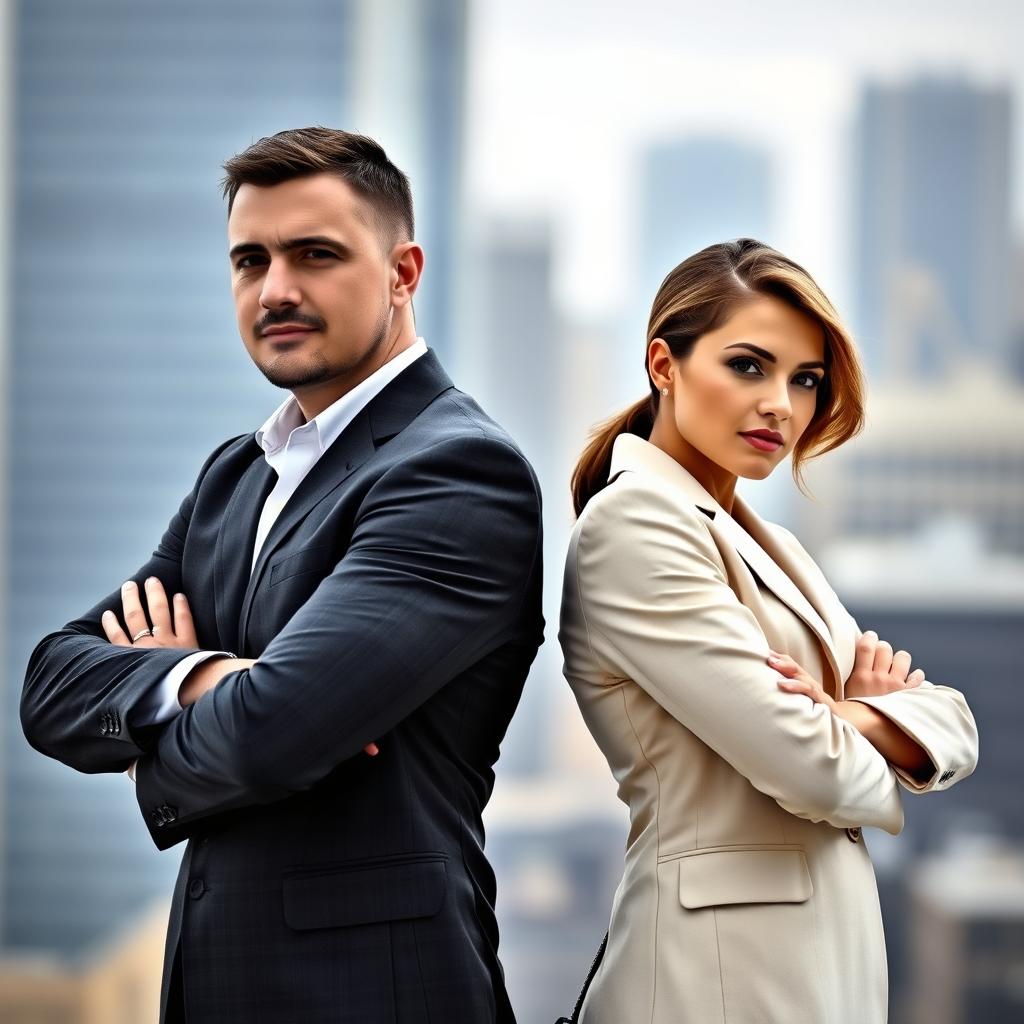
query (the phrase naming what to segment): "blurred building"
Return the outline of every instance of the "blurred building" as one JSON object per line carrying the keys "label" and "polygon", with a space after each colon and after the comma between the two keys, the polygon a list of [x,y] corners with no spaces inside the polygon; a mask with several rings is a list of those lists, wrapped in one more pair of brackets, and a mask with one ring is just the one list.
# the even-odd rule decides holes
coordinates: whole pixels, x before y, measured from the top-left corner
{"label": "blurred building", "polygon": [[[870,828],[866,837],[878,880],[886,935],[892,1024],[921,1024],[925,1021],[961,1021],[965,1024],[996,1024],[1016,1018],[1011,1014],[982,1012],[980,1003],[961,1016],[921,1015],[927,977],[948,972],[948,984],[960,986],[969,961],[956,965],[944,952],[942,928],[920,927],[920,863],[987,838],[1010,849],[1024,850],[1024,806],[1019,797],[1019,781],[1024,774],[1024,752],[1020,740],[1024,726],[1024,707],[1017,697],[1024,613],[1024,559],[988,552],[964,524],[951,521],[915,536],[894,539],[888,535],[838,541],[820,553],[819,564],[862,629],[873,629],[896,649],[906,649],[931,682],[953,686],[966,694],[980,737],[980,761],[973,775],[942,794],[904,795],[905,827],[898,838]],[[1010,943],[1011,932],[988,931],[991,956],[1007,961],[1024,955],[1019,938]],[[959,863],[945,874],[964,890],[977,883],[978,863]],[[1005,875],[993,874],[988,884],[992,899],[1003,884],[1008,907],[1019,901],[1018,886]],[[927,932],[935,946],[921,946]],[[955,938],[953,949],[965,940],[966,933]]]}
{"label": "blurred building", "polygon": [[856,325],[873,379],[925,380],[946,378],[955,368],[958,355],[1006,368],[1009,348],[1011,98],[1008,89],[980,87],[962,79],[923,78],[904,85],[868,84],[861,99],[855,153],[856,197],[854,209]]}
{"label": "blurred building", "polygon": [[[556,567],[563,559],[568,534],[548,512],[548,502],[557,503],[568,475],[564,465],[561,397],[566,389],[561,341],[552,292],[552,230],[547,220],[491,218],[472,238],[473,270],[472,336],[464,356],[466,385],[492,417],[502,425],[519,444],[536,471],[545,504],[545,615],[549,640],[556,634],[561,577]],[[553,735],[548,714],[552,690],[561,680],[561,660],[557,644],[546,643],[539,652],[502,749],[501,771],[530,774],[546,769],[544,736]]]}
{"label": "blurred building", "polygon": [[770,157],[762,149],[730,138],[688,137],[654,143],[643,152],[638,196],[637,291],[644,304],[642,323],[644,327],[653,297],[667,273],[685,258],[710,244],[738,237],[753,237],[771,244],[774,226],[773,178]]}
{"label": "blurred building", "polygon": [[911,985],[906,1024],[1001,1024],[1024,1019],[1024,852],[966,842],[942,856],[928,858],[910,875]]}
{"label": "blurred building", "polygon": [[613,896],[622,873],[628,818],[625,808],[610,797],[615,785],[609,775],[606,786],[551,773],[542,781],[500,779],[485,816],[492,859],[499,881],[497,909],[502,931],[499,949],[509,993],[518,1021],[542,1023],[570,1013],[608,925]]}
{"label": "blurred building", "polygon": [[[185,1],[171,5],[154,0],[23,0],[14,6],[15,79],[10,152],[12,183],[11,345],[4,435],[10,449],[4,658],[2,858],[0,944],[8,951],[35,949],[73,954],[105,938],[155,894],[167,894],[181,852],[155,853],[125,777],[84,777],[29,750],[20,732],[16,705],[28,655],[37,640],[115,588],[152,550],[207,453],[221,440],[256,428],[282,398],[251,365],[234,325],[220,183],[222,161],[260,137],[287,128],[318,123],[363,129],[396,154],[419,147],[421,162],[412,179],[428,236],[442,246],[455,207],[461,128],[465,3],[428,0],[394,9],[388,32],[367,30],[396,6],[360,0],[310,0],[290,6],[270,0]],[[417,135],[414,145],[355,118],[356,92],[365,106],[390,69],[415,58],[418,71],[402,101]],[[451,248],[430,266],[417,311],[444,310]],[[439,325],[429,341],[445,357],[445,329]]]}
{"label": "blurred building", "polygon": [[[959,355],[952,378],[944,382],[922,383],[911,378],[870,389],[865,434],[808,465],[805,476],[816,501],[801,503],[799,535],[808,546],[820,548],[836,538],[881,537],[897,542],[919,535],[928,524],[953,517],[973,525],[980,536],[980,543],[997,551],[1024,555],[1024,390],[1015,386],[1007,373]],[[942,559],[934,567],[941,572]]]}
{"label": "blurred building", "polygon": [[159,1017],[160,990],[168,907],[162,900],[158,905],[135,918],[110,941],[73,958],[36,954],[4,957],[0,962],[0,1019],[6,1024],[153,1024]]}
{"label": "blurred building", "polygon": [[353,65],[352,127],[381,140],[392,160],[410,176],[415,203],[416,235],[426,252],[425,273],[415,299],[417,329],[450,369],[463,329],[456,302],[462,269],[463,223],[461,211],[464,153],[468,0],[348,0],[355,12],[356,36],[351,58]]}

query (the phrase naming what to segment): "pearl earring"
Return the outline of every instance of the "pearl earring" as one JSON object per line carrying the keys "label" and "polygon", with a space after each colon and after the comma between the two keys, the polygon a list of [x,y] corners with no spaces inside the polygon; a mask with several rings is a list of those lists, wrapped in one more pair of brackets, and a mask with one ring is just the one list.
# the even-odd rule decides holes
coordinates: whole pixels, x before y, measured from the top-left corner
{"label": "pearl earring", "polygon": [[669,394],[669,390],[667,386],[661,388],[661,394],[662,396],[666,396]]}

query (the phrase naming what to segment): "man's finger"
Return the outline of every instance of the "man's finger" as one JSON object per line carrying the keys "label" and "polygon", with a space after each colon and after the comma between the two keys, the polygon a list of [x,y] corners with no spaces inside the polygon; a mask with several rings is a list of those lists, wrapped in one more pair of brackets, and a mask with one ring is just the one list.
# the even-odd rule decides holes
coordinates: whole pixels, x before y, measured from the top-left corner
{"label": "man's finger", "polygon": [[195,647],[199,646],[192,616],[186,596],[182,592],[174,595],[174,631],[177,638],[186,646]]}
{"label": "man's finger", "polygon": [[101,617],[101,624],[105,634],[110,642],[116,645],[123,646],[131,646],[130,640],[122,629],[115,613],[110,610],[105,610]]}
{"label": "man's finger", "polygon": [[148,577],[144,584],[150,618],[155,637],[162,631],[165,638],[174,631],[166,593],[160,580],[156,577]]}
{"label": "man's finger", "polygon": [[149,628],[149,623],[141,605],[138,588],[134,581],[129,580],[122,585],[121,592],[125,625],[126,624],[129,641],[141,631]]}

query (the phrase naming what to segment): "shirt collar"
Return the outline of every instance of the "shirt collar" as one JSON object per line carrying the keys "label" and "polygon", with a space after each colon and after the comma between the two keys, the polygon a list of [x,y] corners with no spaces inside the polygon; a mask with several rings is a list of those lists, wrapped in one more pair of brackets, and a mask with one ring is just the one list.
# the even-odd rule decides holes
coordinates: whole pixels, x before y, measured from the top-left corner
{"label": "shirt collar", "polygon": [[323,453],[366,405],[406,368],[427,352],[427,346],[423,338],[418,337],[415,343],[390,360],[325,409],[311,421],[306,422],[295,398],[291,395],[278,407],[255,433],[255,439],[267,455],[274,454],[286,446],[302,443],[308,438],[316,445],[319,455]]}

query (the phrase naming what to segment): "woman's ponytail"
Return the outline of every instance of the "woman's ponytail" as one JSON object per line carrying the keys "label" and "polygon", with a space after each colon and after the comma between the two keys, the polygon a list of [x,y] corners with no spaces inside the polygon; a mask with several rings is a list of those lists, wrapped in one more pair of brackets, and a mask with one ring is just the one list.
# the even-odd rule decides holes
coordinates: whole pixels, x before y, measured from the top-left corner
{"label": "woman's ponytail", "polygon": [[653,428],[655,412],[653,397],[646,397],[596,428],[572,475],[571,488],[575,512],[577,517],[591,498],[608,484],[612,448],[616,438],[623,433],[632,433],[647,440]]}

